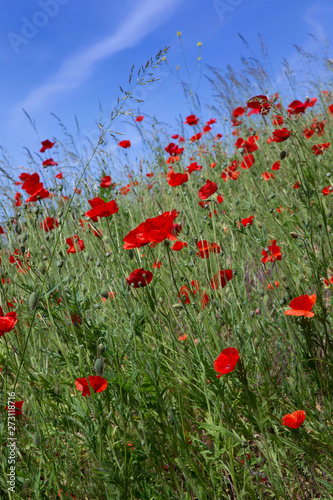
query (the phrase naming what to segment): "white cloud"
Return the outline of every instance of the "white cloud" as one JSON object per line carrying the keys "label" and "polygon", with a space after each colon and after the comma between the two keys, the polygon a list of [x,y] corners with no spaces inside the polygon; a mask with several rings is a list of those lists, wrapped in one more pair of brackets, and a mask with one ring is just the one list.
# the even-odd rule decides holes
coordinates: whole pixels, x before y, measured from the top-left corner
{"label": "white cloud", "polygon": [[181,4],[183,0],[140,0],[140,2],[136,2],[136,7],[132,9],[127,17],[114,34],[77,54],[66,59],[59,70],[46,83],[39,86],[28,95],[25,100],[18,105],[14,111],[13,116],[17,119],[18,111],[21,115],[21,109],[24,108],[30,113],[41,107],[51,99],[58,94],[72,91],[82,85],[91,75],[93,71],[93,67],[97,62],[125,49],[136,45],[151,32],[167,21],[174,12],[175,8]]}

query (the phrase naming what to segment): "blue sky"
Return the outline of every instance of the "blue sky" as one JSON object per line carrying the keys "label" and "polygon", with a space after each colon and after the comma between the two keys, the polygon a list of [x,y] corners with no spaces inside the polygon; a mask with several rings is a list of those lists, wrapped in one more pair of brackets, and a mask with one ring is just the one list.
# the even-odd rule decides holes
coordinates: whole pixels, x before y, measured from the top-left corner
{"label": "blue sky", "polygon": [[[82,132],[96,139],[96,120],[99,114],[99,101],[108,117],[115,99],[120,95],[119,85],[126,89],[131,66],[134,62],[137,68],[166,46],[170,47],[167,59],[170,67],[176,73],[176,66],[180,64],[179,75],[187,79],[177,34],[181,30],[184,54],[193,76],[194,86],[198,83],[198,42],[201,42],[202,72],[207,75],[206,64],[225,69],[227,65],[240,66],[240,56],[250,56],[238,35],[242,34],[256,53],[260,53],[258,31],[262,35],[268,48],[277,84],[281,83],[280,70],[282,57],[286,58],[292,66],[298,68],[300,64],[293,44],[298,44],[308,51],[317,51],[317,44],[308,34],[329,38],[333,19],[333,5],[331,0],[120,0],[94,2],[85,0],[16,0],[2,4],[0,20],[0,59],[2,71],[0,82],[2,119],[0,123],[0,145],[7,150],[12,160],[12,166],[6,166],[15,179],[27,164],[23,146],[37,153],[42,140],[61,137],[62,131],[51,112],[59,116],[71,133],[75,134],[75,114],[78,119]],[[133,106],[135,111],[146,117],[142,125],[147,127],[152,116],[175,127],[180,114],[185,118],[192,110],[175,78],[163,64],[158,72],[161,81],[134,93],[135,97],[144,99],[143,104]],[[129,120],[121,116],[114,126],[117,131],[124,133],[119,139],[131,139],[134,148],[140,149],[140,138],[133,126],[128,125]],[[208,80],[202,76],[198,93],[206,103],[212,102],[212,92]],[[35,121],[38,135],[33,129],[23,112],[23,107]]]}

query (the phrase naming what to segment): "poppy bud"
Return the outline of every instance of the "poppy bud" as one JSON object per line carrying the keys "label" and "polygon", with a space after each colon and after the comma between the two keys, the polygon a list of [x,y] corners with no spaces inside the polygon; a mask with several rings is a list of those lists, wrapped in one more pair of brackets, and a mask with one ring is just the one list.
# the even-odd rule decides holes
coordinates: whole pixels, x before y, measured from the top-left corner
{"label": "poppy bud", "polygon": [[134,252],[131,248],[128,253],[130,259],[133,260],[134,256]]}
{"label": "poppy bud", "polygon": [[266,293],[266,296],[265,294],[263,300],[265,305],[268,305],[269,301],[269,297]]}
{"label": "poppy bud", "polygon": [[26,242],[29,237],[28,233],[24,232],[26,233],[22,233],[19,238],[20,243],[23,244]]}
{"label": "poppy bud", "polygon": [[41,274],[44,275],[45,275],[46,271],[46,267],[44,263],[45,262],[40,262],[39,266],[38,264],[38,269]]}
{"label": "poppy bud", "polygon": [[330,226],[327,226],[327,230],[328,234],[332,234],[331,233],[332,230]]}
{"label": "poppy bud", "polygon": [[38,305],[39,299],[37,292],[32,292],[29,298],[29,307],[32,311],[36,309],[37,305]]}
{"label": "poppy bud", "polygon": [[170,245],[170,241],[167,239],[166,239],[163,241],[164,245],[164,246],[169,247]]}
{"label": "poppy bud", "polygon": [[26,251],[25,246],[20,246],[20,250],[22,254],[25,253],[25,249]]}
{"label": "poppy bud", "polygon": [[98,351],[99,349],[99,353],[100,357],[104,352],[105,350],[105,346],[101,343],[100,345],[99,343]]}
{"label": "poppy bud", "polygon": [[39,214],[39,210],[40,211],[38,206],[34,207],[33,206],[32,212],[37,215]]}
{"label": "poppy bud", "polygon": [[28,403],[26,402],[24,402],[22,406],[22,413],[26,416],[28,416],[29,410]]}
{"label": "poppy bud", "polygon": [[97,375],[100,376],[103,374],[103,369],[104,367],[102,359],[98,358],[95,362],[94,368]]}
{"label": "poppy bud", "polygon": [[248,441],[243,441],[242,446],[243,448],[247,448],[249,445]]}
{"label": "poppy bud", "polygon": [[290,232],[290,236],[294,239],[298,239],[298,234],[294,232]]}
{"label": "poppy bud", "polygon": [[332,210],[330,209],[328,210],[327,210],[326,214],[326,218],[331,218],[332,216]]}
{"label": "poppy bud", "polygon": [[41,442],[41,437],[39,433],[37,432],[35,432],[33,436],[33,441],[36,446],[40,446],[39,445]]}
{"label": "poppy bud", "polygon": [[21,227],[17,225],[16,226],[15,230],[18,235],[20,235],[22,231]]}
{"label": "poppy bud", "polygon": [[109,295],[108,294],[108,290],[105,288],[101,289],[101,293],[100,291],[102,297],[106,299],[108,299]]}
{"label": "poppy bud", "polygon": [[287,152],[285,151],[281,151],[279,156],[281,160],[285,159],[287,155]]}
{"label": "poppy bud", "polygon": [[57,267],[60,268],[63,266],[63,261],[59,260],[58,262],[57,260]]}

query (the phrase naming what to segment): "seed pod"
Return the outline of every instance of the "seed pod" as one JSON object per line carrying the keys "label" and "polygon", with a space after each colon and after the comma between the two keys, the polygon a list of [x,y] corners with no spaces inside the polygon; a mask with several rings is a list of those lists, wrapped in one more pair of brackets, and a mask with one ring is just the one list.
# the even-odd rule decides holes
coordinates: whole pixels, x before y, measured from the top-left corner
{"label": "seed pod", "polygon": [[24,402],[22,406],[22,413],[26,416],[28,416],[29,410],[28,403],[26,402]]}
{"label": "seed pod", "polygon": [[109,295],[109,293],[107,289],[106,288],[102,288],[100,294],[101,292],[101,296],[106,299],[108,299]]}
{"label": "seed pod", "polygon": [[41,442],[41,435],[37,432],[35,432],[33,436],[33,441],[36,446],[39,446]]}
{"label": "seed pod", "polygon": [[298,239],[298,234],[294,232],[290,232],[290,236],[294,239]]}
{"label": "seed pod", "polygon": [[103,359],[99,358],[97,359],[96,359],[94,367],[96,374],[100,376],[103,374],[104,365],[102,360]]}
{"label": "seed pod", "polygon": [[32,292],[29,298],[29,307],[32,311],[36,309],[37,305],[38,305],[39,299],[37,292]]}
{"label": "seed pod", "polygon": [[287,152],[285,151],[281,151],[279,156],[281,160],[285,159],[287,155]]}
{"label": "seed pod", "polygon": [[46,267],[44,263],[45,262],[40,262],[39,266],[38,264],[38,269],[41,274],[44,275],[45,275],[46,271]]}
{"label": "seed pod", "polygon": [[99,349],[99,353],[100,357],[104,352],[105,350],[105,346],[101,343],[100,345],[99,343],[98,351]]}

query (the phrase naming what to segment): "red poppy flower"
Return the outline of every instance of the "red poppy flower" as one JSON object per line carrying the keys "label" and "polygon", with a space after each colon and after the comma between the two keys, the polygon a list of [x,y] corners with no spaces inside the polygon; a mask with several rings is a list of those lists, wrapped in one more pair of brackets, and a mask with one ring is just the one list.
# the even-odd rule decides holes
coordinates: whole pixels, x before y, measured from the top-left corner
{"label": "red poppy flower", "polygon": [[153,268],[155,269],[156,268],[161,268],[162,264],[161,262],[157,261],[156,260],[153,264]]}
{"label": "red poppy flower", "polygon": [[290,115],[295,114],[303,114],[307,108],[308,106],[308,102],[302,103],[302,102],[298,100],[295,100],[291,102],[288,107],[288,112]]}
{"label": "red poppy flower", "polygon": [[214,141],[216,141],[222,138],[224,136],[222,134],[218,133],[214,139]]}
{"label": "red poppy flower", "polygon": [[154,174],[152,171],[151,173],[147,173],[146,176],[150,178],[154,176]]}
{"label": "red poppy flower", "polygon": [[283,421],[282,425],[284,425],[294,429],[296,429],[302,425],[304,423],[305,419],[305,412],[302,410],[298,410],[300,411],[296,411],[291,414],[287,414],[283,417]]}
{"label": "red poppy flower", "polygon": [[291,131],[290,131],[284,127],[284,128],[281,129],[277,129],[273,131],[272,137],[270,137],[267,141],[267,143],[274,142],[283,142],[288,139],[291,134]]}
{"label": "red poppy flower", "polygon": [[211,281],[211,287],[214,289],[218,289],[221,284],[222,289],[223,288],[227,285],[227,281],[228,282],[232,279],[233,275],[233,271],[231,270],[221,270],[220,272],[214,275]]}
{"label": "red poppy flower", "polygon": [[68,255],[70,253],[77,253],[77,249],[79,251],[83,251],[85,248],[83,240],[80,240],[78,236],[76,235],[75,234],[74,239],[78,241],[74,241],[73,238],[68,238],[67,237],[66,242],[70,247],[67,251]]}
{"label": "red poppy flower", "polygon": [[110,187],[111,183],[111,177],[109,176],[105,176],[101,179],[100,186],[102,188],[106,188]]}
{"label": "red poppy flower", "polygon": [[192,143],[200,140],[202,136],[202,133],[198,132],[200,133],[198,133],[191,137],[191,139],[190,139]]}
{"label": "red poppy flower", "polygon": [[171,248],[171,250],[178,251],[179,251],[183,248],[188,246],[186,242],[182,242],[178,240],[177,240]]}
{"label": "red poppy flower", "polygon": [[194,171],[200,171],[202,169],[202,165],[198,165],[197,162],[195,162],[191,163],[188,167],[186,167],[187,172],[188,170],[188,174],[190,174]]}
{"label": "red poppy flower", "polygon": [[207,125],[211,125],[216,123],[216,119],[210,119],[207,123]]}
{"label": "red poppy flower", "polygon": [[274,163],[271,168],[273,170],[279,170],[281,165],[280,161],[278,161]]}
{"label": "red poppy flower", "polygon": [[271,242],[270,240],[270,245],[268,247],[268,253],[264,248],[261,254],[261,255],[265,256],[261,259],[261,262],[265,263],[269,262],[267,261],[273,262],[276,260],[280,260],[282,259],[282,255],[280,249],[280,247],[276,245],[276,240],[272,240]]}
{"label": "red poppy flower", "polygon": [[273,124],[277,126],[278,125],[282,125],[284,122],[284,120],[282,116],[276,115],[273,118]]}
{"label": "red poppy flower", "polygon": [[208,258],[209,256],[209,252],[219,253],[220,251],[220,247],[215,243],[211,243],[213,244],[208,243],[207,240],[201,240],[197,243],[198,249],[199,247],[199,252],[197,252],[197,256],[199,256],[202,258]]}
{"label": "red poppy flower", "polygon": [[299,189],[301,186],[299,182],[296,182],[294,186],[292,187],[295,189]]}
{"label": "red poppy flower", "polygon": [[328,109],[331,115],[332,114],[333,116],[333,104],[329,106]]}
{"label": "red poppy flower", "polygon": [[[91,394],[89,384],[95,393],[99,393],[105,391],[107,387],[108,384],[106,379],[100,376],[89,376],[87,380],[87,378],[77,378],[75,381],[75,386],[77,390],[81,392],[84,397],[92,395]],[[88,384],[88,380],[89,378],[89,382]]]}
{"label": "red poppy flower", "polygon": [[175,187],[183,184],[187,182],[188,182],[188,174],[186,173],[175,173],[172,169],[166,174],[166,178],[170,186]]}
{"label": "red poppy flower", "polygon": [[[76,324],[81,325],[82,323],[82,318],[78,315],[71,312],[70,311],[71,320],[73,324]],[[61,300],[61,298],[59,301],[60,304]]]}
{"label": "red poppy flower", "polygon": [[8,411],[8,409],[11,414],[15,414],[15,416],[21,415],[22,413],[22,407],[24,403],[24,401],[23,400],[11,404],[10,406],[13,407],[14,405],[15,409],[14,411],[14,408],[8,408],[6,405],[5,410]]}
{"label": "red poppy flower", "polygon": [[314,314],[311,310],[313,306],[316,301],[316,294],[308,295],[305,294],[295,298],[291,301],[289,305],[292,308],[284,312],[286,315],[301,316],[307,317],[309,318],[314,316]]}
{"label": "red poppy flower", "polygon": [[333,187],[331,186],[326,186],[328,187],[324,187],[322,191],[323,195],[327,196],[328,194],[332,193],[333,189]]}
{"label": "red poppy flower", "polygon": [[138,116],[136,119],[136,122],[141,122],[144,118],[144,116],[140,116],[142,115]]}
{"label": "red poppy flower", "polygon": [[127,148],[131,146],[131,142],[128,140],[125,140],[121,141],[118,145],[121,147],[126,149]]}
{"label": "red poppy flower", "polygon": [[221,375],[226,374],[232,372],[235,368],[239,358],[239,354],[236,348],[228,347],[222,351],[216,359],[214,363],[214,368],[216,372],[218,372],[217,378],[221,378]]}
{"label": "red poppy flower", "polygon": [[251,153],[243,158],[243,160],[241,164],[241,168],[246,169],[250,168],[255,162],[254,156]]}
{"label": "red poppy flower", "polygon": [[259,147],[256,142],[259,138],[256,134],[256,136],[250,136],[247,141],[242,138],[239,138],[236,142],[235,144],[236,148],[244,148],[245,152],[248,154],[253,152],[257,150]]}
{"label": "red poppy flower", "polygon": [[40,152],[44,153],[46,149],[51,149],[54,145],[55,143],[50,142],[52,141],[46,140],[41,143],[42,145],[42,149],[41,147]]}
{"label": "red poppy flower", "polygon": [[183,123],[186,124],[190,125],[192,126],[198,124],[199,120],[199,118],[194,115],[190,115],[185,119],[187,120]]}
{"label": "red poppy flower", "polygon": [[209,125],[205,125],[203,128],[203,133],[205,134],[212,130],[212,129]]}
{"label": "red poppy flower", "polygon": [[330,144],[330,142],[327,143],[319,144],[312,146],[312,150],[315,155],[319,155],[323,154],[324,151],[329,148]]}
{"label": "red poppy flower", "polygon": [[49,217],[45,218],[47,219],[44,219],[40,226],[47,232],[50,230],[52,230],[57,226],[59,225],[58,221],[53,218]]}
{"label": "red poppy flower", "polygon": [[245,110],[244,109],[243,107],[237,107],[237,108],[233,110],[232,115],[232,117],[236,118],[240,116],[244,115]]}
{"label": "red poppy flower", "polygon": [[215,193],[217,190],[218,189],[217,184],[207,179],[206,184],[199,190],[198,195],[201,198],[199,199],[205,200]]}
{"label": "red poppy flower", "polygon": [[247,107],[251,109],[250,113],[247,115],[249,116],[252,114],[256,114],[258,113],[262,115],[266,115],[269,111],[272,105],[267,96],[261,95],[251,98],[247,103]]}
{"label": "red poppy flower", "polygon": [[133,288],[138,288],[143,287],[149,284],[152,280],[153,279],[153,275],[151,271],[146,271],[142,268],[141,268],[134,270],[126,279],[129,285],[135,287]]}
{"label": "red poppy flower", "polygon": [[0,227],[0,234],[5,234],[5,232],[2,227],[1,225]]}
{"label": "red poppy flower", "polygon": [[15,206],[17,206],[18,207],[22,205],[22,199],[21,201],[22,195],[22,194],[18,192],[15,195],[15,201],[16,199]]}
{"label": "red poppy flower", "polygon": [[149,243],[161,243],[164,239],[172,237],[174,239],[173,235],[171,233],[173,227],[174,221],[178,214],[176,210],[168,212],[165,212],[157,217],[148,219],[133,230],[128,233],[123,240],[124,242],[123,248],[128,249],[139,248]]}
{"label": "red poppy flower", "polygon": [[165,148],[165,151],[169,153],[170,156],[177,157],[177,156],[182,154],[184,150],[184,148],[179,148],[176,144],[172,143],[168,143],[170,144]]}
{"label": "red poppy flower", "polygon": [[[251,217],[241,219],[241,225],[242,223],[243,227],[246,227],[248,225],[252,225],[253,223],[254,215],[250,216]],[[238,227],[240,227],[239,224],[238,222]]]}
{"label": "red poppy flower", "polygon": [[17,322],[17,313],[13,311],[9,312],[5,316],[2,308],[0,305],[0,337],[9,332],[13,329]]}
{"label": "red poppy flower", "polygon": [[63,174],[61,173],[60,173],[56,175],[55,178],[62,179],[63,178]]}
{"label": "red poppy flower", "polygon": [[118,212],[119,209],[115,201],[113,200],[106,202],[100,197],[97,197],[91,200],[88,200],[88,202],[92,208],[92,209],[86,212],[85,216],[90,217],[92,221],[96,222],[98,221],[98,217],[102,218],[103,217],[108,217]]}
{"label": "red poppy flower", "polygon": [[271,178],[274,179],[274,177],[272,173],[267,172],[263,172],[262,174],[263,178],[265,181],[269,181]]}
{"label": "red poppy flower", "polygon": [[43,160],[43,165],[44,167],[51,166],[56,166],[59,164],[56,162],[51,158],[49,159],[48,159],[44,161]]}

